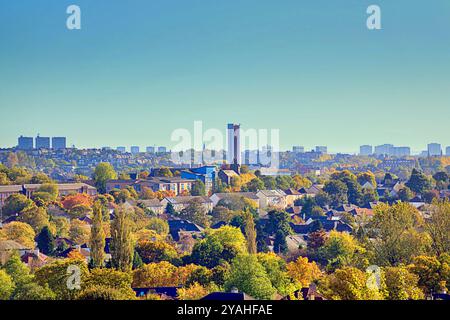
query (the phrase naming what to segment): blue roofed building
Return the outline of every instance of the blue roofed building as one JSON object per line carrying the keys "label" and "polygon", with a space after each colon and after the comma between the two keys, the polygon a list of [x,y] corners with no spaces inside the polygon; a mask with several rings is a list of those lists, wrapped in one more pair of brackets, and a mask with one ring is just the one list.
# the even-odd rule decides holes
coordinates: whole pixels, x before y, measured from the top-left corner
{"label": "blue roofed building", "polygon": [[184,179],[200,180],[205,184],[206,192],[208,193],[213,190],[214,182],[216,178],[216,167],[214,166],[204,166],[196,168],[192,168],[185,170],[181,171],[181,178]]}

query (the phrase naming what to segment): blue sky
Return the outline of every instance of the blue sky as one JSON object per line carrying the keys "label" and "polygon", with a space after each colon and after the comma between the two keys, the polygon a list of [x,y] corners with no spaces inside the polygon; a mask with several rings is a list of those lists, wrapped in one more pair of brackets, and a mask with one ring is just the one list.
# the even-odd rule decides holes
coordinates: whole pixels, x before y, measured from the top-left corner
{"label": "blue sky", "polygon": [[[430,142],[440,142],[444,146],[450,145],[450,2],[446,0],[421,1],[341,0],[219,0],[73,0],[3,1],[0,8],[0,146],[14,146],[18,135],[68,136],[68,142],[79,147],[170,145],[170,133],[177,128],[192,129],[194,120],[202,120],[205,128],[225,128],[227,122],[241,123],[243,128],[280,128],[281,147],[327,145],[331,151],[357,152],[359,145],[391,143],[410,146],[419,152]],[[382,31],[369,31],[366,27],[366,7],[377,3],[382,9]],[[66,29],[66,7],[71,4],[80,5],[82,13],[82,30],[70,31]]]}

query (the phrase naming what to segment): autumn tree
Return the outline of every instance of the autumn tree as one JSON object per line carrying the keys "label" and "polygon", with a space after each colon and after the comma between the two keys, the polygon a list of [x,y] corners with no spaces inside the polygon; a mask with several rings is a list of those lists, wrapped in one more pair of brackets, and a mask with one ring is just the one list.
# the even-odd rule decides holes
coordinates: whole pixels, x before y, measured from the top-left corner
{"label": "autumn tree", "polygon": [[104,208],[100,201],[95,201],[93,208],[93,216],[91,230],[90,238],[91,260],[93,266],[97,268],[102,267],[105,259],[105,254],[104,250],[106,241],[105,238],[105,233],[103,227],[103,214]]}
{"label": "autumn tree", "polygon": [[103,162],[98,164],[94,171],[93,178],[95,182],[95,185],[97,189],[100,193],[106,193],[106,183],[108,180],[117,179],[117,174],[111,164]]}
{"label": "autumn tree", "polygon": [[183,209],[180,213],[180,218],[188,220],[203,227],[207,227],[210,223],[208,215],[206,210],[198,198],[197,200],[197,198],[190,201],[186,208]]}
{"label": "autumn tree", "polygon": [[0,269],[0,300],[9,300],[14,290],[15,286],[13,281],[11,278],[4,270]]}
{"label": "autumn tree", "polygon": [[209,294],[209,293],[208,289],[196,282],[187,287],[188,288],[181,288],[177,290],[177,295],[179,300],[198,300]]}
{"label": "autumn tree", "polygon": [[317,280],[321,276],[321,272],[315,262],[309,262],[307,257],[298,257],[297,260],[291,262],[287,264],[286,268],[289,276],[297,283],[300,288],[308,287],[312,281]]}
{"label": "autumn tree", "polygon": [[256,231],[253,216],[247,209],[244,213],[245,223],[245,234],[247,242],[247,250],[249,254],[255,254],[257,253],[256,242]]}
{"label": "autumn tree", "polygon": [[112,265],[117,269],[125,272],[130,270],[132,261],[133,250],[133,246],[131,238],[131,234],[130,223],[127,212],[124,207],[118,207],[114,212],[114,218],[111,223],[111,240],[110,247],[112,259]]}
{"label": "autumn tree", "polygon": [[419,277],[409,271],[406,267],[401,266],[399,267],[388,267],[384,268],[385,285],[387,293],[387,300],[420,300],[424,298],[424,295],[422,291],[418,286]]}
{"label": "autumn tree", "polygon": [[32,227],[26,223],[20,222],[12,222],[3,226],[1,232],[7,240],[12,240],[17,242],[21,244],[27,248],[33,249],[35,245],[34,243],[35,233]]}
{"label": "autumn tree", "polygon": [[2,213],[4,218],[6,218],[10,216],[16,215],[20,213],[26,208],[31,206],[34,204],[32,200],[28,199],[25,195],[19,194],[13,194],[7,198],[2,208]]}
{"label": "autumn tree", "polygon": [[431,246],[436,255],[438,256],[445,253],[450,253],[450,201],[434,201],[431,207],[431,213],[430,218],[425,220],[425,229],[431,238]]}
{"label": "autumn tree", "polygon": [[133,273],[133,280],[132,287],[159,287],[178,286],[177,267],[166,261],[164,261],[157,263],[152,263],[144,265],[142,268],[136,269]]}
{"label": "autumn tree", "polygon": [[374,215],[368,227],[370,233],[374,235],[375,240],[369,243],[369,248],[374,252],[374,263],[381,266],[397,266],[401,264],[407,264],[411,262],[413,257],[426,252],[430,242],[429,235],[419,232],[419,227],[423,224],[423,220],[418,211],[412,206],[407,203],[398,203],[391,206],[382,203],[374,208]]}
{"label": "autumn tree", "polygon": [[85,222],[78,219],[72,219],[70,224],[69,235],[70,238],[75,244],[80,245],[84,244],[88,242],[90,238],[90,229],[89,225]]}

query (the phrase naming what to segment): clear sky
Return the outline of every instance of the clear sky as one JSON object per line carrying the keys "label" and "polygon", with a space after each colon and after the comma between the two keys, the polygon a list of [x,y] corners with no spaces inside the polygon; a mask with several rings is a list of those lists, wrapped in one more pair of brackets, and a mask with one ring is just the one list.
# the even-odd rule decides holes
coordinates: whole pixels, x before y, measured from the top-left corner
{"label": "clear sky", "polygon": [[[370,0],[129,0],[18,0],[12,1],[0,0],[0,146],[15,146],[19,135],[68,136],[68,143],[80,147],[170,145],[170,133],[177,128],[192,129],[194,120],[202,120],[206,128],[224,129],[228,122],[241,123],[243,128],[280,128],[281,147],[327,145],[330,151],[357,152],[359,145],[388,143],[411,146],[413,150],[424,150],[428,142],[438,142],[445,146],[450,145],[450,0]],[[366,9],[371,4],[378,4],[382,11],[382,30],[372,32],[366,28]],[[70,31],[66,28],[66,7],[71,4],[80,5],[82,13],[82,30]]]}

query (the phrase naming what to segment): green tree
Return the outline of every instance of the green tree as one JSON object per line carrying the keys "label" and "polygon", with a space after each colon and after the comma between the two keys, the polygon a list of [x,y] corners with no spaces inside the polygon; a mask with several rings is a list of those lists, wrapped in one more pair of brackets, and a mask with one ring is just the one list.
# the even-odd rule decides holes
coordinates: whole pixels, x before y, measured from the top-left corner
{"label": "green tree", "polygon": [[256,242],[256,231],[253,216],[250,212],[250,211],[246,210],[244,213],[245,219],[245,232],[247,243],[247,250],[249,254],[255,254],[257,253]]}
{"label": "green tree", "polygon": [[259,262],[255,255],[240,255],[232,261],[230,274],[224,285],[226,291],[230,291],[232,288],[236,288],[240,291],[250,295],[255,298],[267,300],[272,299],[276,291],[276,290],[273,286],[265,269]]}
{"label": "green tree", "polygon": [[210,223],[206,210],[202,204],[201,203],[199,199],[194,199],[189,202],[189,203],[186,208],[183,209],[180,213],[180,218],[188,220],[203,227],[208,227]]}
{"label": "green tree", "polygon": [[282,230],[278,230],[275,235],[274,244],[274,249],[273,247],[274,252],[279,253],[286,253],[288,248],[287,245],[286,239],[286,235]]}
{"label": "green tree", "polygon": [[410,178],[406,185],[408,187],[414,192],[421,194],[427,190],[431,189],[431,184],[427,176],[425,175],[421,172],[414,168],[412,171]]}
{"label": "green tree", "polygon": [[166,236],[169,234],[169,227],[168,222],[162,219],[154,217],[149,219],[146,229],[153,230],[158,234],[165,237]]}
{"label": "green tree", "polygon": [[374,263],[380,266],[396,266],[410,263],[413,257],[421,254],[427,251],[430,243],[430,237],[425,233],[419,232],[420,225],[423,225],[423,220],[419,212],[412,206],[407,203],[400,202],[391,206],[385,204],[381,204],[375,207],[374,214],[372,219],[368,226],[369,233],[373,235],[376,240],[369,243],[369,247],[374,252]]}
{"label": "green tree", "polygon": [[327,193],[330,197],[332,206],[335,207],[348,202],[348,195],[347,197],[348,189],[346,185],[346,184],[341,181],[337,180],[329,180],[331,181],[327,181],[323,189],[323,191]]}
{"label": "green tree", "polygon": [[253,178],[247,185],[248,191],[252,192],[256,192],[260,190],[263,190],[265,186],[263,181],[262,180],[258,178]]}
{"label": "green tree", "polygon": [[64,300],[68,300],[75,299],[78,293],[78,290],[71,288],[67,285],[71,275],[69,267],[77,266],[79,270],[81,290],[83,289],[85,281],[88,275],[88,269],[84,261],[77,259],[65,259],[63,260],[57,260],[38,269],[35,273],[36,282],[43,287],[48,286],[56,295],[57,299]]}
{"label": "green tree", "polygon": [[202,181],[197,179],[192,186],[191,193],[192,196],[206,196],[206,189],[205,185]]}
{"label": "green tree", "polygon": [[117,179],[117,174],[111,164],[103,162],[98,164],[94,171],[93,178],[95,182],[95,185],[100,193],[106,193],[106,183],[108,180]]}
{"label": "green tree", "polygon": [[15,287],[14,283],[12,279],[4,270],[0,269],[0,300],[9,300],[13,292]]}
{"label": "green tree", "polygon": [[103,213],[104,209],[102,204],[100,201],[96,201],[93,206],[93,217],[92,221],[90,238],[91,258],[91,262],[93,266],[98,268],[103,266],[105,258],[105,254],[104,250],[106,241],[105,238],[105,233],[103,227]]}
{"label": "green tree", "polygon": [[398,193],[398,197],[401,201],[405,202],[409,202],[414,196],[414,194],[411,190],[411,189],[405,186],[404,188],[400,189]]}
{"label": "green tree", "polygon": [[2,213],[4,218],[21,213],[24,209],[28,207],[33,205],[33,201],[29,199],[24,195],[20,194],[13,194],[7,198],[2,209]]}
{"label": "green tree", "polygon": [[130,271],[131,267],[133,251],[133,245],[131,237],[131,232],[129,215],[123,206],[119,206],[115,211],[115,216],[111,223],[111,240],[110,247],[112,262],[113,267],[124,272]]}
{"label": "green tree", "polygon": [[54,252],[55,248],[55,241],[53,236],[48,226],[44,226],[38,235],[36,239],[37,245],[40,251],[46,255],[50,255]]}

